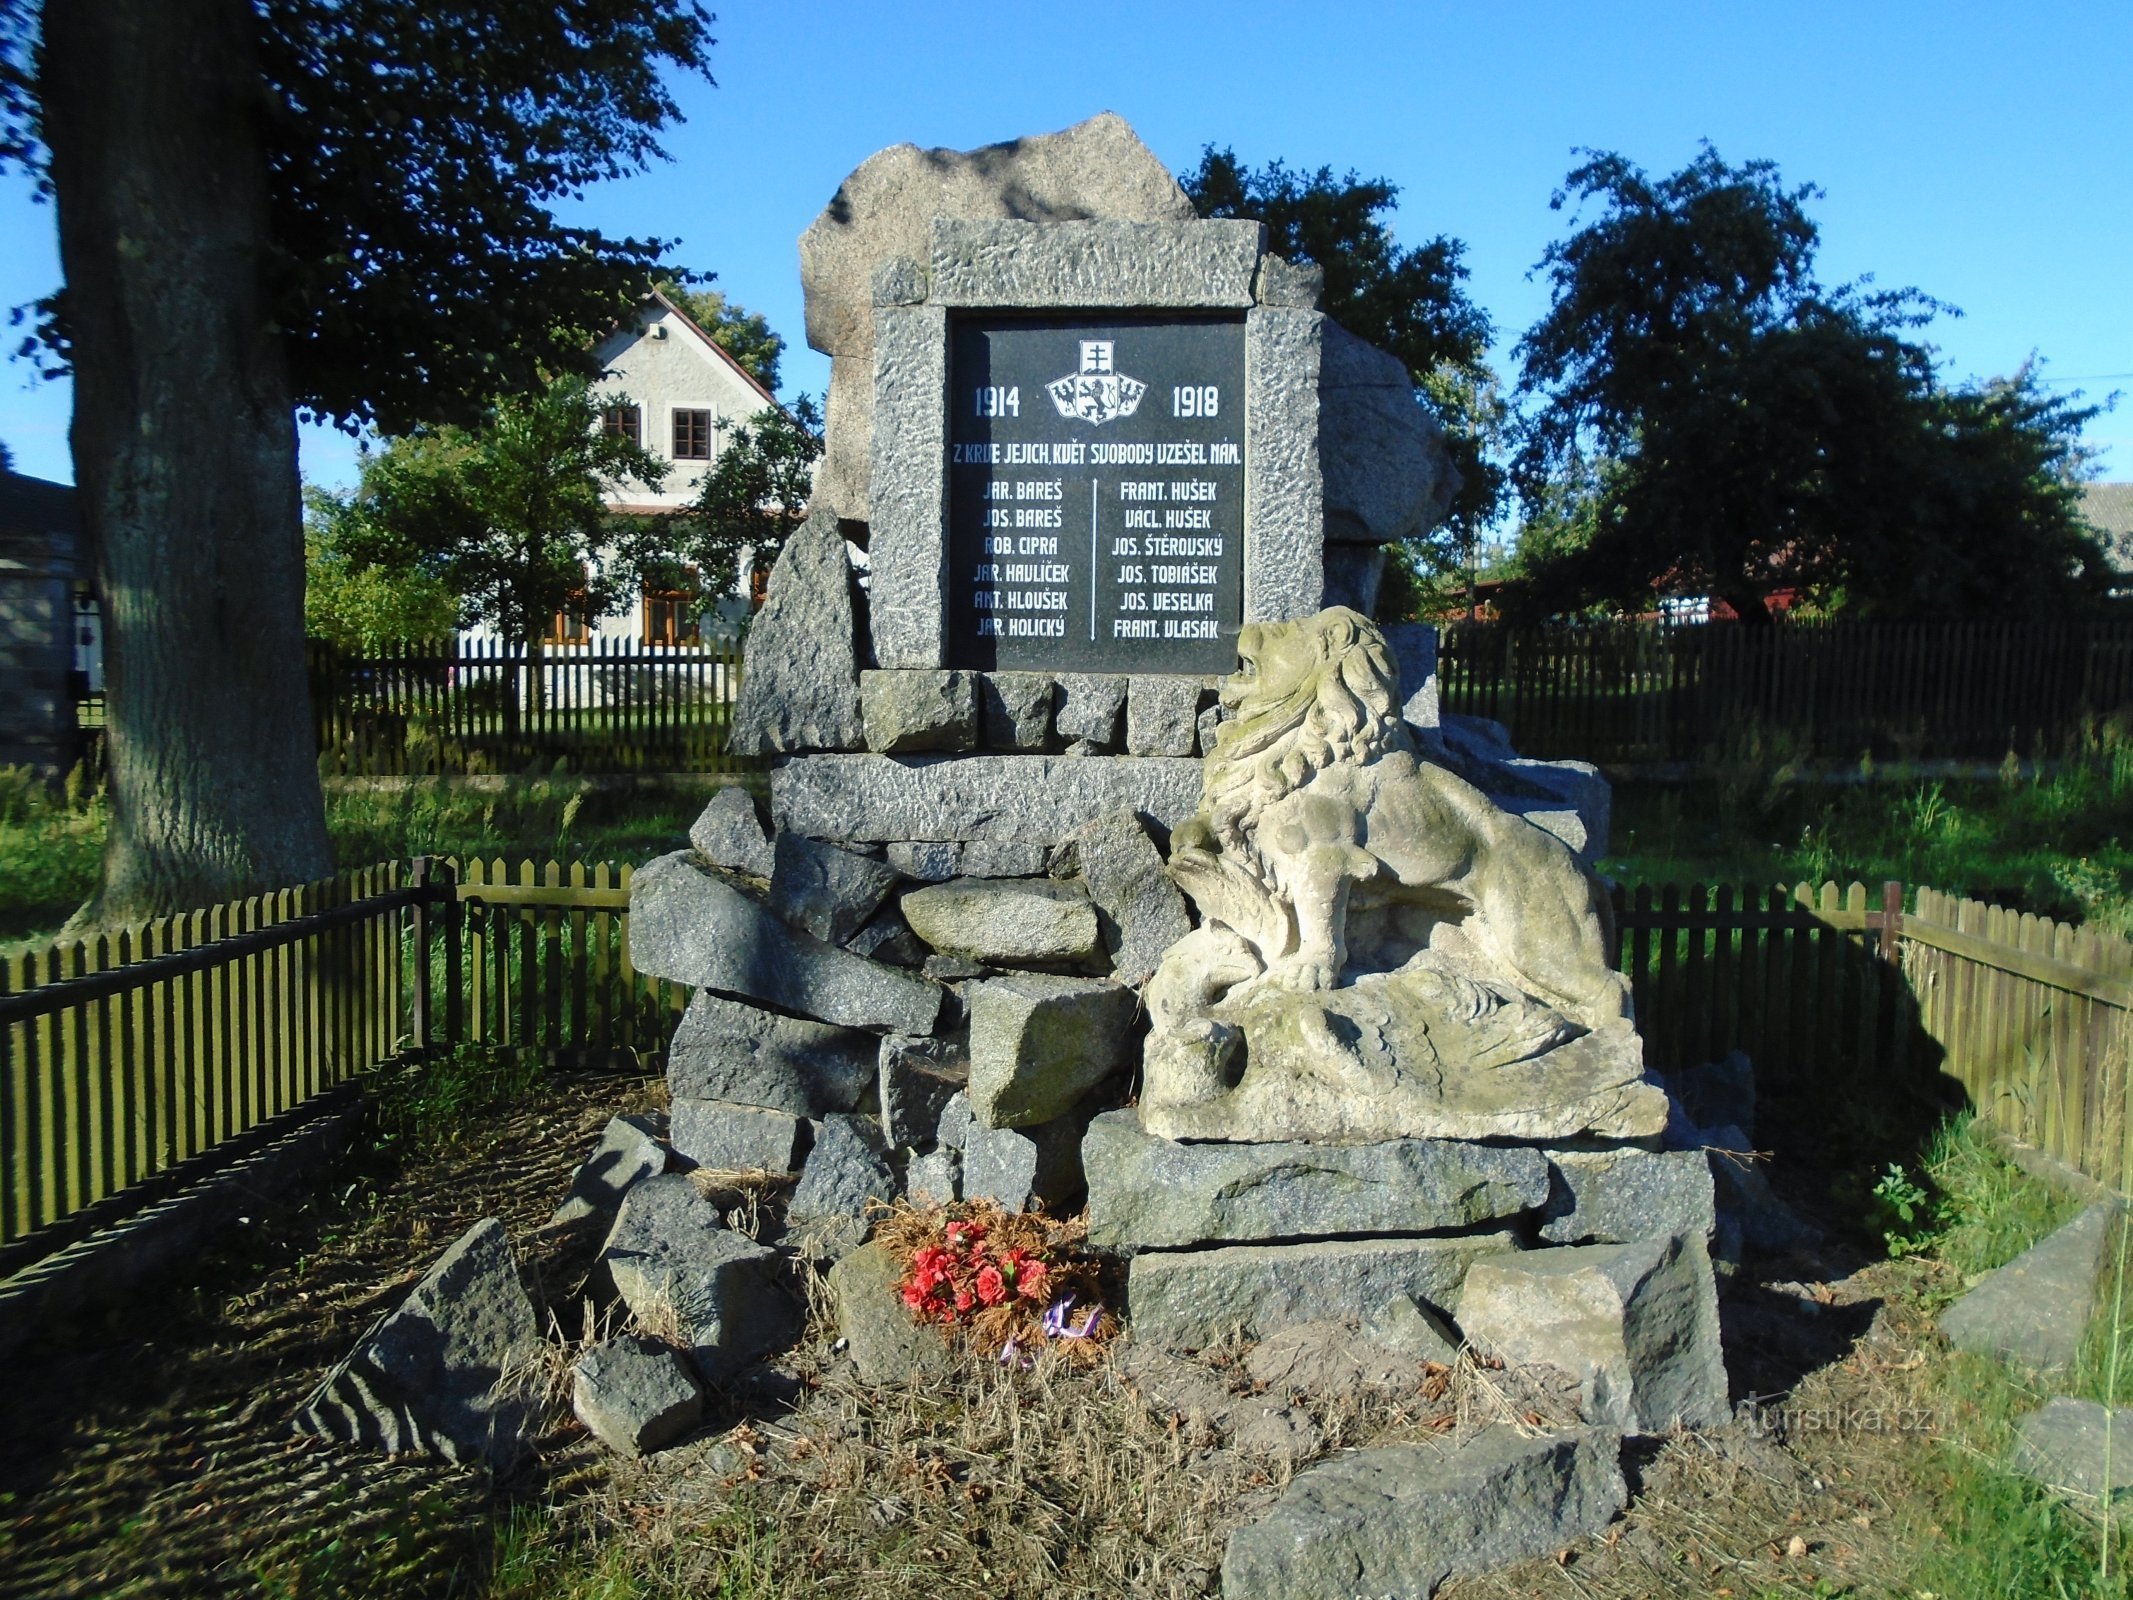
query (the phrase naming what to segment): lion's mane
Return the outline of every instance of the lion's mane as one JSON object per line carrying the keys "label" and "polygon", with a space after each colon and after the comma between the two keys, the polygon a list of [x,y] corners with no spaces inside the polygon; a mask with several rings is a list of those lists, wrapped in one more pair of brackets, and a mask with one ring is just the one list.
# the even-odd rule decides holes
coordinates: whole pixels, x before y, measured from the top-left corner
{"label": "lion's mane", "polygon": [[1258,689],[1263,676],[1221,726],[1204,774],[1202,808],[1226,846],[1244,849],[1260,813],[1336,762],[1366,763],[1387,750],[1411,747],[1396,705],[1397,672],[1382,634],[1368,619],[1347,608],[1331,608],[1310,618],[1288,623],[1257,624],[1261,653],[1308,651],[1312,662],[1292,691],[1278,696]]}

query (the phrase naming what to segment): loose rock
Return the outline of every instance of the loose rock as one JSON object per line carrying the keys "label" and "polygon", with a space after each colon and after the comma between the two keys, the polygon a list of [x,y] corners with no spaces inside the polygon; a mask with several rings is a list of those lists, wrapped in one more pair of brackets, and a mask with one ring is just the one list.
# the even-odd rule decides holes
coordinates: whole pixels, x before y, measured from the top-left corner
{"label": "loose rock", "polygon": [[641,1183],[628,1192],[600,1259],[619,1296],[641,1323],[652,1326],[675,1324],[701,1374],[718,1382],[797,1336],[802,1314],[777,1253],[725,1227],[716,1206],[681,1175],[670,1174]]}
{"label": "loose rock", "polygon": [[608,1123],[598,1143],[575,1174],[568,1195],[550,1218],[550,1226],[569,1224],[611,1214],[631,1184],[664,1171],[667,1152],[658,1140],[658,1124],[653,1117],[640,1114],[615,1117]]}
{"label": "loose rock", "polygon": [[975,840],[957,841],[892,842],[887,847],[888,860],[903,876],[927,883],[940,883],[957,877],[980,878],[1009,878],[1039,875],[1045,870],[1047,850],[1044,844],[1018,841]]}
{"label": "loose rock", "polygon": [[832,1023],[915,1034],[931,1033],[941,1010],[941,990],[919,977],[863,958],[787,928],[731,884],[696,867],[685,852],[659,858],[637,871],[631,883],[631,959],[639,972],[755,1000]]}
{"label": "loose rock", "polygon": [[1604,1151],[1558,1151],[1548,1153],[1556,1177],[1541,1227],[1541,1238],[1553,1243],[1618,1243],[1679,1233],[1697,1233],[1709,1244],[1716,1237],[1717,1213],[1710,1161],[1701,1151],[1653,1152],[1631,1147]]}
{"label": "loose rock", "polygon": [[674,1098],[670,1105],[671,1140],[676,1153],[697,1167],[718,1171],[763,1171],[778,1173],[796,1171],[808,1134],[808,1122],[789,1112],[712,1100]]}
{"label": "loose rock", "polygon": [[1455,1448],[1401,1444],[1344,1455],[1301,1472],[1266,1517],[1233,1533],[1222,1565],[1224,1600],[1353,1600],[1357,1596],[1427,1596],[1451,1576],[1484,1573],[1529,1557],[1550,1554],[1608,1525],[1627,1501],[1614,1438],[1596,1430],[1532,1436],[1499,1424]]}
{"label": "loose rock", "polygon": [[1720,1427],[1730,1418],[1713,1273],[1701,1234],[1691,1234],[1635,1242],[1531,1251],[1476,1263],[1467,1277],[1457,1315],[1469,1341],[1512,1362],[1549,1364],[1580,1379],[1582,1408],[1587,1421],[1625,1431],[1661,1433],[1675,1426]]}
{"label": "loose rock", "polygon": [[941,1147],[911,1159],[906,1172],[906,1197],[914,1206],[925,1207],[943,1206],[960,1199],[962,1190],[962,1155],[959,1149]]}
{"label": "loose rock", "polygon": [[900,875],[885,862],[841,847],[787,833],[777,838],[769,897],[770,908],[789,925],[828,943],[843,944],[868,922],[900,881]]}
{"label": "loose rock", "polygon": [[700,990],[687,1006],[669,1047],[667,1081],[674,1100],[713,1100],[785,1111],[795,1117],[813,1117],[855,1106],[874,1076],[875,1038],[872,1034],[784,1016]]}
{"label": "loose rock", "polygon": [[834,513],[818,509],[786,543],[769,577],[767,602],[749,627],[744,650],[744,671],[733,714],[729,746],[737,754],[757,756],[806,750],[851,751],[866,747],[859,697],[856,614],[847,548]]}
{"label": "loose rock", "polygon": [[1075,834],[1072,842],[1088,893],[1099,914],[1101,931],[1118,981],[1135,987],[1146,980],[1166,949],[1190,932],[1192,923],[1182,894],[1164,871],[1162,856],[1140,819],[1129,811],[1114,810],[1092,820]]}
{"label": "loose rock", "polygon": [[2090,1205],[2069,1222],[2007,1264],[1991,1272],[1941,1316],[1941,1332],[1959,1349],[2000,1358],[2034,1370],[2071,1367],[2094,1309],[2095,1296],[2120,1206],[2113,1200]]}
{"label": "loose rock", "polygon": [[1089,1180],[1089,1238],[1099,1246],[1152,1248],[1346,1234],[1420,1233],[1464,1228],[1536,1210],[1549,1198],[1549,1162],[1538,1150],[1433,1140],[1405,1140],[1342,1147],[1297,1141],[1250,1144],[1182,1144],[1144,1132],[1131,1109],[1101,1114],[1090,1123],[1082,1157]]}
{"label": "loose rock", "polygon": [[1440,1312],[1455,1303],[1470,1266],[1482,1258],[1517,1249],[1517,1237],[1506,1231],[1431,1239],[1379,1239],[1275,1245],[1240,1245],[1207,1250],[1149,1252],[1134,1256],[1129,1273],[1129,1312],[1135,1337],[1167,1348],[1200,1350],[1238,1333],[1261,1340],[1285,1327],[1329,1319],[1357,1321],[1402,1293]]}
{"label": "loose rock", "polygon": [[1440,1315],[1405,1294],[1391,1298],[1380,1310],[1364,1319],[1363,1334],[1371,1342],[1416,1360],[1450,1366],[1457,1358],[1462,1340]]}
{"label": "loose rock", "polygon": [[969,1097],[974,1117],[987,1127],[1017,1127],[1049,1122],[1070,1111],[1087,1091],[1129,1065],[1135,1036],[1131,1024],[1138,1001],[1131,990],[1105,981],[1033,974],[1013,974],[973,984],[966,997],[970,1015]]}
{"label": "loose rock", "polygon": [[962,1185],[964,1198],[991,1200],[1009,1211],[1024,1211],[1040,1206],[1057,1213],[1081,1190],[1083,1179],[1080,1157],[1082,1128],[1072,1119],[1026,1128],[986,1128],[973,1120],[964,1132]]}
{"label": "loose rock", "polygon": [[939,1036],[923,1039],[891,1034],[880,1041],[877,1054],[877,1086],[883,1130],[891,1149],[912,1149],[933,1141],[948,1099],[963,1089],[968,1075],[967,1049],[961,1042]]}
{"label": "loose rock", "polygon": [[2012,1471],[2044,1485],[2094,1502],[2103,1499],[2107,1480],[2112,1503],[2124,1501],[2133,1490],[2133,1410],[2109,1410],[2094,1401],[2057,1396],[2020,1422],[2009,1464]]}
{"label": "loose rock", "polygon": [[301,1406],[296,1425],[304,1433],[389,1454],[420,1451],[460,1464],[482,1462],[501,1474],[523,1459],[536,1409],[529,1397],[506,1382],[527,1367],[542,1346],[535,1311],[520,1281],[504,1228],[494,1219],[482,1219],[450,1246],[396,1309],[379,1320]]}
{"label": "loose rock", "polygon": [[573,1365],[573,1410],[578,1419],[608,1448],[633,1458],[654,1452],[686,1435],[702,1419],[703,1388],[680,1355],[670,1347],[649,1339],[627,1337],[603,1341],[586,1351]]}
{"label": "loose rock", "polygon": [[869,1226],[866,1216],[869,1201],[890,1201],[901,1191],[879,1123],[871,1118],[846,1112],[823,1119],[788,1208],[788,1218],[796,1231],[813,1239],[820,1254],[841,1256],[864,1239]]}
{"label": "loose rock", "polygon": [[916,1322],[899,1295],[900,1272],[892,1256],[879,1244],[866,1244],[840,1258],[827,1274],[838,1326],[862,1384],[900,1387],[946,1375],[954,1366],[953,1353],[940,1329]]}
{"label": "loose rock", "polygon": [[995,966],[1088,961],[1102,948],[1095,910],[1079,887],[1038,879],[960,879],[907,892],[900,905],[913,930],[937,952]]}
{"label": "loose rock", "polygon": [[866,958],[905,968],[921,967],[930,951],[910,928],[896,906],[883,907],[858,933],[844,941],[844,949]]}
{"label": "loose rock", "polygon": [[758,814],[753,796],[739,783],[721,788],[690,827],[690,846],[715,865],[759,878],[769,878],[774,867],[771,841]]}

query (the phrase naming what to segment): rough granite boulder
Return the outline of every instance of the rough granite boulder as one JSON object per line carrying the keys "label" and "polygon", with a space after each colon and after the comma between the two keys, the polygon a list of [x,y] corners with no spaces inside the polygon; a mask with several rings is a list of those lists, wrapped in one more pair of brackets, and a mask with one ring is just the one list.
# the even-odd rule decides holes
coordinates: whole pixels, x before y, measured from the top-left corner
{"label": "rough granite boulder", "polygon": [[1138,1037],[1132,1025],[1138,1001],[1132,990],[1105,980],[1019,973],[973,983],[964,993],[970,1021],[968,1095],[975,1120],[989,1128],[1028,1126],[1053,1121],[1069,1112],[1088,1090],[1129,1066]]}
{"label": "rough granite boulder", "polygon": [[674,1348],[650,1339],[626,1337],[602,1341],[586,1351],[572,1366],[573,1412],[595,1437],[615,1452],[634,1458],[654,1452],[686,1435],[702,1418],[704,1390],[684,1359]]}
{"label": "rough granite boulder", "polygon": [[1071,1118],[1026,1128],[987,1128],[972,1121],[962,1128],[961,1179],[963,1199],[990,1200],[1010,1211],[1030,1210],[1040,1205],[1056,1213],[1078,1194],[1084,1184],[1080,1156],[1083,1129],[1079,1121]]}
{"label": "rough granite boulder", "polygon": [[1191,920],[1183,895],[1164,872],[1162,856],[1148,830],[1134,813],[1117,809],[1091,820],[1072,837],[1087,894],[1098,912],[1100,928],[1118,982],[1136,986],[1145,981],[1167,949],[1191,931]]}
{"label": "rough granite boulder", "polygon": [[768,905],[790,926],[828,943],[842,945],[866,925],[901,881],[899,872],[882,860],[834,845],[791,834],[781,834],[776,841]]}
{"label": "rough granite boulder", "polygon": [[914,1206],[925,1207],[944,1206],[962,1198],[962,1152],[958,1149],[940,1147],[912,1158],[907,1165],[905,1180],[905,1196]]}
{"label": "rough granite boulder", "polygon": [[1319,374],[1321,469],[1324,477],[1326,539],[1331,543],[1392,543],[1422,532],[1441,520],[1460,481],[1445,451],[1441,427],[1417,400],[1413,378],[1399,359],[1328,320],[1325,327]]}
{"label": "rough granite boulder", "polygon": [[1008,755],[903,758],[849,754],[806,757],[787,762],[771,774],[772,811],[781,827],[813,837],[845,842],[956,841],[1057,845],[1101,812],[1123,808],[1144,814],[1166,830],[1190,818],[1199,806],[1203,767],[1197,759],[1128,757],[1097,761],[1070,756]]}
{"label": "rough granite boulder", "polygon": [[977,746],[978,703],[976,675],[961,670],[865,670],[859,679],[867,748],[882,754],[972,750]]}
{"label": "rough granite boulder", "polygon": [[847,547],[834,514],[817,510],[787,542],[769,577],[767,602],[750,625],[744,648],[744,671],[733,711],[729,747],[735,754],[757,756],[812,750],[853,751],[866,748],[858,684],[857,616]]}
{"label": "rough granite boulder", "polygon": [[924,1038],[890,1035],[880,1039],[877,1054],[877,1089],[883,1130],[891,1149],[911,1149],[933,1142],[947,1100],[963,1089],[968,1077],[967,1045],[960,1039],[943,1036]]}
{"label": "rough granite boulder", "polygon": [[647,863],[632,878],[630,916],[632,962],[639,972],[772,1005],[835,1024],[914,1034],[932,1033],[941,1012],[942,990],[927,980],[851,953],[789,929],[732,884],[697,867],[685,851]]}
{"label": "rough granite boulder", "polygon": [[1097,914],[1086,893],[1077,885],[1034,879],[960,879],[908,891],[899,903],[907,921],[920,938],[941,953],[991,965],[1086,963],[1103,949]]}
{"label": "rough granite boulder", "polygon": [[2007,1264],[1991,1272],[1941,1315],[1940,1331],[1959,1349],[2000,1358],[2034,1370],[2071,1367],[2092,1314],[2098,1285],[2121,1208],[2117,1201],[2107,1200],[2090,1205],[2070,1221]]}
{"label": "rough granite boulder", "polygon": [[550,1226],[570,1224],[612,1214],[632,1184],[665,1171],[666,1149],[659,1141],[658,1121],[649,1115],[635,1114],[611,1118],[595,1147],[577,1171],[564,1201],[550,1217]]}
{"label": "rough granite boulder", "polygon": [[1260,1340],[1287,1326],[1324,1320],[1363,1321],[1401,1294],[1441,1314],[1456,1303],[1470,1267],[1482,1259],[1518,1249],[1514,1233],[1495,1231],[1440,1238],[1396,1238],[1267,1245],[1238,1245],[1206,1250],[1146,1252],[1133,1257],[1128,1281],[1128,1315],[1135,1337],[1169,1348],[1200,1350],[1234,1335]]}
{"label": "rough granite boulder", "polygon": [[887,859],[903,876],[927,883],[941,883],[958,877],[981,878],[1012,878],[1043,874],[1049,852],[1045,844],[1019,841],[897,841],[887,845]]}
{"label": "rough granite boulder", "polygon": [[828,1282],[838,1326],[861,1383],[873,1386],[901,1387],[948,1375],[954,1367],[953,1352],[940,1329],[916,1322],[899,1296],[900,1270],[884,1247],[869,1243],[841,1257],[829,1271]]}
{"label": "rough granite boulder", "polygon": [[670,1174],[636,1185],[625,1198],[600,1259],[617,1293],[641,1323],[657,1326],[677,1324],[701,1375],[716,1383],[798,1336],[803,1313],[778,1253],[726,1228],[716,1206],[682,1175]]}
{"label": "rough granite boulder", "polygon": [[381,1318],[303,1403],[295,1422],[300,1432],[393,1455],[419,1450],[459,1464],[484,1463],[501,1474],[524,1458],[537,1406],[512,1380],[522,1378],[543,1346],[534,1308],[521,1283],[505,1231],[495,1219],[482,1219],[450,1246],[395,1310]]}
{"label": "rough granite boulder", "polygon": [[1537,1210],[1549,1197],[1549,1163],[1539,1150],[1430,1140],[1403,1140],[1341,1147],[1299,1142],[1184,1144],[1146,1133],[1131,1109],[1104,1113],[1091,1122],[1082,1151],[1089,1187],[1089,1239],[1104,1247],[1157,1248],[1360,1234],[1413,1234],[1464,1229]]}
{"label": "rough granite boulder", "polygon": [[1513,1364],[1548,1364],[1579,1379],[1584,1420],[1619,1430],[1655,1434],[1676,1427],[1722,1427],[1730,1417],[1713,1270],[1700,1233],[1624,1243],[1537,1250],[1474,1263],[1458,1306],[1458,1323],[1473,1344]]}
{"label": "rough granite boulder", "polygon": [[817,1254],[840,1257],[863,1241],[870,1226],[866,1218],[870,1201],[890,1202],[902,1192],[881,1127],[873,1117],[842,1112],[823,1119],[788,1206],[788,1219],[796,1233],[812,1241]]}
{"label": "rough granite boulder", "polygon": [[1198,737],[1198,721],[1202,704],[1212,694],[1202,679],[1172,674],[1133,676],[1128,685],[1126,721],[1126,747],[1129,755],[1147,757],[1187,757],[1195,755]]}
{"label": "rough granite boulder", "polygon": [[1057,683],[1049,673],[1012,671],[980,674],[979,681],[981,740],[988,749],[1021,752],[1044,752],[1051,738],[1053,709],[1058,696]]}
{"label": "rough granite boulder", "polygon": [[2133,1496],[2133,1410],[2110,1410],[2091,1400],[2056,1397],[2019,1422],[2009,1462],[2010,1470],[2056,1490],[2093,1502],[2101,1501],[2108,1482],[2109,1498],[2115,1505]]}
{"label": "rough granite boulder", "polygon": [[708,1100],[775,1109],[800,1118],[853,1109],[874,1077],[875,1035],[782,1015],[723,998],[706,990],[693,996],[669,1044],[667,1082],[673,1100]]}
{"label": "rough granite boulder", "polygon": [[1062,674],[1057,678],[1061,698],[1054,724],[1057,738],[1076,754],[1107,754],[1116,752],[1122,744],[1122,723],[1127,695],[1128,678],[1117,675],[1085,674]]}
{"label": "rough granite boulder", "polygon": [[758,878],[769,878],[773,870],[773,846],[749,790],[736,782],[720,789],[689,829],[691,847],[714,865]]}
{"label": "rough granite boulder", "polygon": [[1224,1600],[1353,1600],[1365,1596],[1427,1597],[1450,1577],[1482,1574],[1527,1558],[1552,1554],[1608,1525],[1627,1502],[1616,1438],[1599,1430],[1537,1435],[1499,1423],[1457,1446],[1397,1445],[1345,1454],[1300,1472],[1267,1516],[1232,1533],[1220,1572]]}
{"label": "rough granite boulder", "polygon": [[670,1104],[670,1138],[677,1155],[696,1167],[717,1171],[763,1171],[779,1173],[796,1171],[810,1131],[807,1120],[790,1112],[716,1100],[676,1098]]}
{"label": "rough granite boulder", "polygon": [[1597,1151],[1552,1151],[1547,1154],[1555,1176],[1542,1221],[1541,1237],[1552,1244],[1619,1243],[1680,1233],[1696,1233],[1709,1245],[1716,1237],[1717,1211],[1710,1159],[1701,1151],[1655,1152],[1627,1147]]}
{"label": "rough granite boulder", "polygon": [[853,521],[869,519],[875,277],[882,264],[898,257],[918,263],[929,258],[932,221],[938,217],[1043,221],[1117,220],[1188,221],[1194,208],[1174,179],[1121,118],[1107,112],[1065,130],[965,152],[900,145],[878,152],[851,173],[799,241],[808,345],[833,357],[826,417],[828,447],[814,486],[814,503]]}

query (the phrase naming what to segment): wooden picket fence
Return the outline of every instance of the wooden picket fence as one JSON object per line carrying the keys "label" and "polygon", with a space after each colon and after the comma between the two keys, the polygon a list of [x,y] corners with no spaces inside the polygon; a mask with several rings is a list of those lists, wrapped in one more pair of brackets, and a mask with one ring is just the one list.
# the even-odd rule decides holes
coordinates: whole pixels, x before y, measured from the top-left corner
{"label": "wooden picket fence", "polygon": [[1502,721],[1523,754],[1628,764],[1697,759],[1723,750],[1747,736],[1781,739],[1800,754],[1849,761],[1860,757],[1997,761],[2010,749],[2025,757],[2058,749],[2093,719],[2133,702],[2133,620],[2110,618],[2041,623],[1988,621],[1667,625],[1649,622],[1537,627],[1455,622],[1440,632],[1439,683],[1445,710]]}
{"label": "wooden picket fence", "polygon": [[519,773],[557,767],[580,773],[751,771],[761,763],[729,754],[726,745],[742,664],[739,640],[712,638],[699,645],[667,646],[596,637],[583,644],[544,646],[535,654],[490,638],[399,644],[357,656],[315,639],[310,645],[310,676],[323,770],[340,775]]}
{"label": "wooden picket fence", "polygon": [[[563,1061],[656,1063],[688,998],[686,988],[637,973],[629,958],[627,865],[429,859],[371,867],[316,885],[12,958],[0,965],[0,1273],[40,1258],[284,1122],[317,1097],[403,1055],[471,1045],[529,1050]],[[2133,1177],[2126,1109],[2133,944],[1919,888],[1907,901],[1901,884],[1788,887],[1673,885],[1617,890],[1612,905],[1650,1067],[1664,1072],[1745,1050],[1769,1091],[1817,1093],[1869,1074],[1958,1080],[1983,1114],[2117,1188]]]}

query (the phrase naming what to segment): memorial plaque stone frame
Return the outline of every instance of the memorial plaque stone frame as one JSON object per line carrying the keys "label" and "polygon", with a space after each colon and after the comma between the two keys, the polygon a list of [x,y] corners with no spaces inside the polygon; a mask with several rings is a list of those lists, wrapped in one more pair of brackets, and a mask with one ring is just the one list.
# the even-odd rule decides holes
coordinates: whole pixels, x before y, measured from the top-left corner
{"label": "memorial plaque stone frame", "polygon": [[[928,264],[891,260],[876,275],[875,397],[870,542],[872,634],[881,668],[1010,667],[1080,671],[1215,673],[1230,670],[1239,621],[1292,619],[1316,612],[1324,594],[1323,483],[1319,461],[1318,396],[1324,316],[1310,307],[1288,304],[1258,223],[1232,221],[1048,224],[935,220]],[[1052,329],[1070,351],[1124,330],[1186,340],[1241,323],[1242,347],[1241,490],[1242,562],[1216,583],[1185,586],[1223,594],[1221,638],[1152,652],[1143,640],[1086,639],[1090,584],[1085,529],[1080,582],[1069,585],[1083,622],[1080,649],[1050,657],[1040,648],[989,651],[953,634],[954,622],[974,616],[973,582],[951,586],[951,369],[957,330]],[[1130,376],[1178,421],[1170,379],[1121,364],[1109,374],[1071,362],[1059,378]],[[1102,410],[1121,399],[1101,383],[1067,385],[1065,401]],[[1055,408],[1048,379],[1036,391],[1021,383],[1021,406]],[[1183,444],[1207,443],[1221,430],[1170,428]],[[1126,614],[1097,593],[1098,625]],[[1188,480],[1220,482],[1211,474],[1186,473]],[[1099,518],[1099,558],[1109,559]]]}

